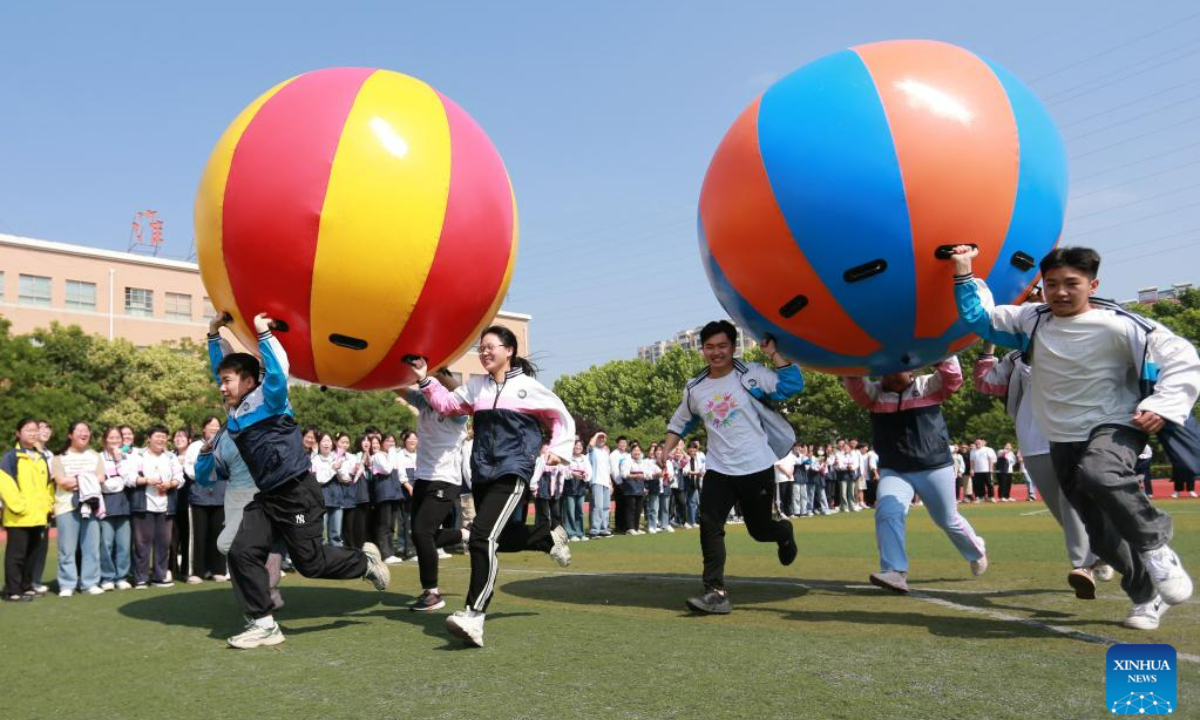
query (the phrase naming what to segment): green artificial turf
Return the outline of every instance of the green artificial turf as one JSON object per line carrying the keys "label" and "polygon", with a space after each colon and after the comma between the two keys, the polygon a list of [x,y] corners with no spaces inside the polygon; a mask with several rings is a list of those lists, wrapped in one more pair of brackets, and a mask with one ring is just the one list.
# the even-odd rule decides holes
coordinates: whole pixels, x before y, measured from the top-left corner
{"label": "green artificial turf", "polygon": [[[1105,713],[1105,637],[1121,642],[1170,643],[1182,654],[1200,657],[1200,603],[1172,608],[1158,632],[1144,633],[1119,627],[1130,606],[1115,583],[1102,585],[1097,601],[1077,601],[1064,580],[1069,569],[1060,531],[1039,503],[966,507],[964,513],[987,540],[992,569],[978,579],[918,507],[909,522],[910,584],[918,596],[892,596],[865,583],[877,563],[871,512],[795,521],[801,555],[791,568],[779,567],[773,546],[755,544],[741,525],[729,526],[727,577],[735,613],[724,617],[695,617],[686,612],[683,599],[700,590],[698,530],[573,544],[574,563],[560,570],[545,555],[503,555],[499,587],[487,620],[485,649],[465,649],[442,629],[445,614],[461,606],[469,560],[458,555],[440,565],[449,607],[426,616],[405,607],[419,592],[415,563],[392,567],[392,588],[380,595],[361,582],[308,581],[292,573],[284,581],[285,608],[277,614],[288,640],[276,649],[228,650],[223,639],[241,629],[241,616],[228,584],[207,584],[0,605],[0,658],[4,719],[93,718],[456,718],[649,718],[1095,718]],[[1175,547],[1194,574],[1200,573],[1200,502],[1164,502],[1175,518]],[[1178,716],[1200,718],[1200,663],[1180,660]]]}

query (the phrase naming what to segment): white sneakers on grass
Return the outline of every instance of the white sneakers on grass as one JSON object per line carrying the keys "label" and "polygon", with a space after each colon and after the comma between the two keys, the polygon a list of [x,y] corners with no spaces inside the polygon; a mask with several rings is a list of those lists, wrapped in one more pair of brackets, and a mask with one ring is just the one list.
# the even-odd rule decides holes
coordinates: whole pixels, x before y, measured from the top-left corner
{"label": "white sneakers on grass", "polygon": [[1170,605],[1176,605],[1184,602],[1190,598],[1193,592],[1193,582],[1183,568],[1178,555],[1166,544],[1141,554],[1141,558],[1150,576],[1152,583],[1164,602]]}
{"label": "white sneakers on grass", "polygon": [[560,525],[555,527],[551,531],[551,536],[554,543],[552,548],[550,549],[549,554],[560,567],[565,567],[569,566],[571,559],[571,553],[569,545],[569,538],[565,528]]}
{"label": "white sneakers on grass", "polygon": [[1157,596],[1149,602],[1141,604],[1135,604],[1123,624],[1127,627],[1140,630],[1154,630],[1158,628],[1163,614],[1169,609],[1170,605],[1163,600],[1161,596]]}
{"label": "white sneakers on grass", "polygon": [[285,638],[278,624],[274,623],[269,627],[263,627],[251,619],[243,632],[226,640],[230,646],[239,649],[252,649],[257,647],[278,645],[284,642]]}
{"label": "white sneakers on grass", "polygon": [[461,610],[453,613],[446,619],[445,626],[452,635],[461,639],[469,646],[484,647],[483,633],[485,614],[471,610]]}

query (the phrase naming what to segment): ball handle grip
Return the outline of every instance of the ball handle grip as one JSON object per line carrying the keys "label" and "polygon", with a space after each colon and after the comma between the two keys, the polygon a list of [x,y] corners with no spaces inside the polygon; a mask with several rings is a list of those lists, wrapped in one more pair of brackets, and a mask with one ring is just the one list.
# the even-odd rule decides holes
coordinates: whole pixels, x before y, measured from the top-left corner
{"label": "ball handle grip", "polygon": [[976,243],[957,243],[953,244],[941,245],[936,249],[934,254],[936,259],[941,260],[950,260],[954,255],[954,249],[960,245],[967,245],[975,249],[979,249]]}

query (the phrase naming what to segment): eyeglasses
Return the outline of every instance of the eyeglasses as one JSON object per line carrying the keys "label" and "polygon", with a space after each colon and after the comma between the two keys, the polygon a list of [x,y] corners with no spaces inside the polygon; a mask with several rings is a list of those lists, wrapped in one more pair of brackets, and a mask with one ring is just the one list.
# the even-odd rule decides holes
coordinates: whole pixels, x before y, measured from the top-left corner
{"label": "eyeglasses", "polygon": [[479,354],[483,354],[483,353],[497,350],[506,346],[500,345],[479,345],[478,350]]}

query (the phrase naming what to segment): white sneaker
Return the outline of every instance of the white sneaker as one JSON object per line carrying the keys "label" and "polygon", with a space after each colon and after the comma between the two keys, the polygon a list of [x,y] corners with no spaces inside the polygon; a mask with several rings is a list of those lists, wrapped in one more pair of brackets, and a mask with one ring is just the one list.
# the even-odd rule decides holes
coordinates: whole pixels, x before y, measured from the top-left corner
{"label": "white sneaker", "polygon": [[565,567],[569,566],[571,559],[571,552],[569,547],[567,531],[560,525],[555,527],[551,530],[551,534],[554,544],[548,553],[560,567]]}
{"label": "white sneaker", "polygon": [[650,528],[648,531],[649,534],[657,534],[660,532],[658,528]]}
{"label": "white sneaker", "polygon": [[200,576],[192,575],[186,579],[186,584],[191,585],[195,585],[202,584],[203,580]]}
{"label": "white sneaker", "polygon": [[59,591],[58,596],[62,598],[66,598],[71,597],[74,593],[74,589],[63,589]]}
{"label": "white sneaker", "polygon": [[437,557],[440,559],[447,559],[452,557],[452,555],[443,549],[439,548],[437,552]]}
{"label": "white sneaker", "polygon": [[1193,591],[1192,581],[1182,566],[1178,556],[1167,544],[1156,549],[1141,554],[1141,558],[1149,573],[1153,584],[1164,602],[1170,605],[1177,605],[1189,599]]}
{"label": "white sneaker", "polygon": [[104,581],[99,586],[102,591],[114,591],[115,587],[114,583],[110,581]]}
{"label": "white sneaker", "polygon": [[1096,580],[1103,582],[1109,582],[1114,579],[1115,573],[1112,567],[1102,561],[1097,560],[1091,567],[1092,572]]}
{"label": "white sneaker", "polygon": [[484,647],[483,632],[485,614],[469,610],[462,610],[451,614],[445,621],[446,628],[452,635],[461,639],[469,646],[478,647]]}
{"label": "white sneaker", "polygon": [[986,545],[982,536],[980,539],[980,544],[984,546],[984,555],[979,559],[970,562],[970,567],[973,575],[977,577],[982,575],[987,571],[989,564],[986,552]]}
{"label": "white sneaker", "polygon": [[103,595],[105,590],[99,586],[92,586],[82,591],[84,594],[93,596],[98,595]]}
{"label": "white sneaker", "polygon": [[589,536],[585,535],[577,539],[580,542],[587,542],[591,539]]}
{"label": "white sneaker", "polygon": [[225,582],[229,580],[228,576],[220,574],[214,574],[211,579],[216,582]]}
{"label": "white sneaker", "polygon": [[388,565],[392,565],[401,564],[404,562],[403,558],[393,555],[385,559],[384,562]]}
{"label": "white sneaker", "polygon": [[1169,496],[1173,499],[1178,499],[1180,493],[1176,492],[1171,492],[1173,493]]}
{"label": "white sneaker", "polygon": [[362,551],[366,557],[368,566],[363,578],[366,582],[370,583],[379,591],[385,591],[390,581],[390,570],[382,558],[378,548],[374,543],[364,543]]}
{"label": "white sneaker", "polygon": [[128,581],[124,580],[119,580],[116,584],[116,589],[120,591],[127,590],[131,589],[133,587]]}
{"label": "white sneaker", "polygon": [[264,628],[251,620],[243,632],[227,639],[229,646],[240,649],[251,649],[263,646],[273,646],[283,643],[285,638],[278,624],[274,624],[271,628]]}
{"label": "white sneaker", "polygon": [[675,531],[674,527],[673,527],[669,525],[668,526],[664,528],[664,532],[669,533],[674,533]]}
{"label": "white sneaker", "polygon": [[1149,602],[1142,604],[1135,604],[1130,613],[1124,621],[1123,625],[1130,628],[1142,630],[1154,630],[1159,627],[1161,618],[1171,606],[1160,597],[1156,597]]}
{"label": "white sneaker", "polygon": [[1189,497],[1194,498],[1200,497],[1195,491],[1189,491],[1188,494]]}

